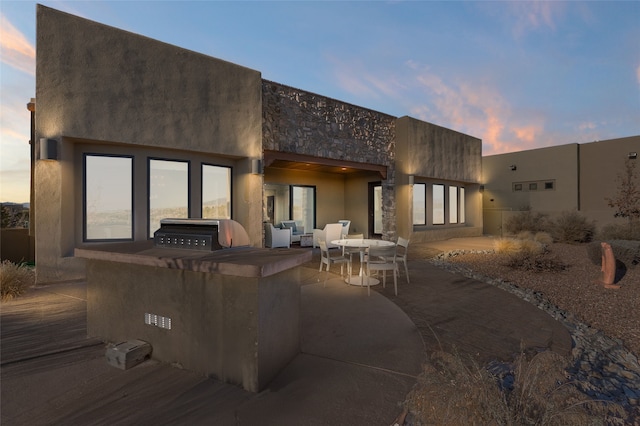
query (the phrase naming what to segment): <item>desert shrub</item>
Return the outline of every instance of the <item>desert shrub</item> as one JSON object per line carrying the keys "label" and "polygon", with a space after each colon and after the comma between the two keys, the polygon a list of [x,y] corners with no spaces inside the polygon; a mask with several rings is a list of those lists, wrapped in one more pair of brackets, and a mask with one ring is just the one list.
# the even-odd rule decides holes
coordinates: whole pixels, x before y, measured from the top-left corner
{"label": "desert shrub", "polygon": [[26,291],[30,287],[34,285],[35,277],[32,269],[23,265],[18,265],[5,259],[0,266],[0,297],[3,301],[11,299],[18,296]]}
{"label": "desert shrub", "polygon": [[502,424],[499,420],[507,417],[505,398],[492,375],[485,369],[480,368],[475,362],[464,359],[458,354],[451,354],[447,352],[439,351],[432,355],[429,362],[425,364],[423,372],[419,375],[417,383],[407,398],[406,407],[416,420],[416,424],[461,425],[459,424]]}
{"label": "desert shrub", "polygon": [[507,389],[506,399],[510,415],[508,421],[503,424],[526,425],[559,425],[600,424],[599,420],[612,421],[611,415],[617,419],[623,419],[626,415],[624,409],[616,404],[610,404],[590,399],[580,392],[568,378],[566,372],[567,360],[560,355],[552,351],[543,351],[531,356],[525,353],[520,353],[515,359],[513,371],[513,385]]}
{"label": "desert shrub", "polygon": [[533,212],[529,210],[524,210],[508,218],[505,223],[505,230],[512,235],[516,235],[523,231],[528,231],[534,233],[542,231],[546,231],[547,222],[546,215],[538,212]]}
{"label": "desert shrub", "polygon": [[536,240],[534,235],[529,232],[522,232],[518,234],[518,238],[501,238],[494,241],[494,251],[500,254],[515,255],[524,253],[528,255],[538,255],[546,252],[546,245]]}
{"label": "desert shrub", "polygon": [[530,231],[520,231],[515,237],[516,239],[523,240],[532,240],[534,234]]}
{"label": "desert shrub", "polygon": [[587,218],[576,211],[567,211],[562,213],[553,220],[549,222],[549,228],[554,241],[566,243],[582,243],[591,241],[595,233],[595,223],[586,219]]}
{"label": "desert shrub", "polygon": [[545,252],[545,246],[542,244],[532,239],[526,240],[521,240],[520,245],[520,251],[527,254],[532,255],[536,255],[541,254]]}
{"label": "desert shrub", "polygon": [[553,243],[553,239],[551,235],[547,232],[541,231],[534,233],[530,231],[521,231],[514,237],[519,240],[529,241],[533,241],[541,244],[544,246],[548,246]]}
{"label": "desert shrub", "polygon": [[545,246],[550,246],[553,242],[553,237],[547,232],[537,232],[533,237],[534,241],[536,241]]}
{"label": "desert shrub", "polygon": [[618,416],[624,415],[622,408],[593,401],[578,391],[565,375],[566,361],[561,356],[547,350],[532,357],[522,353],[513,362],[511,386],[498,386],[498,378],[479,366],[471,359],[464,359],[461,355],[444,352],[435,352],[418,378],[417,383],[405,402],[406,408],[415,417],[415,424],[461,425],[467,424],[540,425],[584,425],[605,421],[608,411]]}
{"label": "desert shrub", "polygon": [[507,254],[516,253],[520,251],[521,245],[520,240],[512,238],[501,238],[495,240],[493,244],[495,252],[501,254]]}
{"label": "desert shrub", "polygon": [[610,224],[603,227],[598,231],[596,235],[596,239],[603,241],[610,240],[631,240],[640,241],[640,226],[631,227],[627,224]]}

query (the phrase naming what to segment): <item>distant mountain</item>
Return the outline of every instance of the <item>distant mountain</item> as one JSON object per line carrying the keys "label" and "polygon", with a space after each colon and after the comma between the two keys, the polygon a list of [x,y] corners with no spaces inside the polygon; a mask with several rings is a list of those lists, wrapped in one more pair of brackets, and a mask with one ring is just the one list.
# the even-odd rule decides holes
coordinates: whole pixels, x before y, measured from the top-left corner
{"label": "distant mountain", "polygon": [[28,202],[24,203],[8,202],[0,202],[0,205],[3,206],[7,206],[7,207],[11,206],[14,208],[18,206],[20,206],[24,209],[29,209],[30,207],[30,203]]}

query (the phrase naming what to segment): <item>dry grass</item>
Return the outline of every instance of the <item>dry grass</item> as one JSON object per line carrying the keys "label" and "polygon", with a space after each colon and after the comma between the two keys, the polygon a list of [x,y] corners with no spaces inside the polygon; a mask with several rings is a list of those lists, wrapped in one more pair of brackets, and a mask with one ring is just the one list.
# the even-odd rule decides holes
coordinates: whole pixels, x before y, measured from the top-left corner
{"label": "dry grass", "polygon": [[529,233],[521,234],[516,238],[503,238],[499,239],[494,242],[494,249],[496,253],[512,255],[525,253],[531,255],[536,255],[541,254],[545,251],[546,245],[534,239],[533,235]]}
{"label": "dry grass", "polygon": [[589,399],[579,392],[567,379],[565,373],[566,361],[559,355],[550,351],[538,353],[532,357],[522,352],[514,362],[511,380],[502,382],[502,387],[497,377],[477,365],[471,358],[465,359],[460,355],[440,351],[433,353],[429,363],[425,365],[416,385],[407,398],[406,407],[413,417],[413,423],[417,425],[455,425],[468,424],[497,425],[578,425],[601,424],[609,420],[608,415],[620,415],[624,410],[613,404],[606,404]]}
{"label": "dry grass", "polygon": [[550,251],[550,246],[554,243],[552,238],[547,232],[538,232],[534,234],[528,231],[522,231],[514,238],[505,238],[497,239],[494,243],[494,250],[497,254],[505,256],[505,264],[512,268],[535,272],[546,271],[561,271],[566,270],[568,266],[556,257],[549,255]]}
{"label": "dry grass", "polygon": [[33,270],[26,266],[17,265],[5,259],[0,266],[0,296],[2,301],[9,300],[22,294],[30,287],[34,285],[35,277]]}
{"label": "dry grass", "polygon": [[550,246],[553,242],[553,238],[549,233],[545,232],[538,232],[533,236],[533,240],[537,242],[546,246]]}
{"label": "dry grass", "polygon": [[512,238],[501,238],[494,241],[494,249],[496,253],[503,254],[507,254],[518,253],[521,248],[520,239]]}

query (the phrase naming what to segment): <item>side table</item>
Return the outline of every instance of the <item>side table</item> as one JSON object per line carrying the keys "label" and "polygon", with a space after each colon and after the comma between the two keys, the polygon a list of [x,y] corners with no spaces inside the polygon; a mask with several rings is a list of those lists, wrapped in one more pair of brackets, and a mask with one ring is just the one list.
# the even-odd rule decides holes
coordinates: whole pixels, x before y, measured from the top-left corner
{"label": "side table", "polygon": [[313,244],[313,234],[309,233],[310,234],[304,234],[300,235],[300,246],[303,247],[311,247]]}

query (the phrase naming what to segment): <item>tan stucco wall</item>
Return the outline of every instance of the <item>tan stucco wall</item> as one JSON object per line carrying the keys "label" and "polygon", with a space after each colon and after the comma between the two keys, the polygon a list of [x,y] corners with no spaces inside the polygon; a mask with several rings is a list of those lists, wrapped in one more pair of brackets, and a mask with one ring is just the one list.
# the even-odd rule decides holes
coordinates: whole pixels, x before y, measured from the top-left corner
{"label": "tan stucco wall", "polygon": [[372,236],[369,233],[369,183],[372,182],[374,183],[381,182],[380,176],[359,176],[346,179],[345,184],[345,214],[343,219],[351,220],[349,231],[350,234],[363,234],[366,239]]}
{"label": "tan stucco wall", "polygon": [[[572,210],[578,208],[578,167],[577,163],[578,149],[578,144],[565,145],[483,157],[483,182],[484,186],[483,201],[484,209],[508,209],[519,210],[525,207],[540,211],[555,210]],[[513,191],[513,184],[519,182],[525,183],[530,182],[555,181],[555,189],[546,191],[538,186],[538,191]],[[511,170],[511,165],[516,166],[516,170]]]}
{"label": "tan stucco wall", "polygon": [[[401,236],[411,236],[412,241],[425,241],[463,236],[482,235],[482,217],[479,187],[482,176],[482,141],[477,138],[446,128],[405,116],[396,120],[396,194],[397,234]],[[434,183],[444,183],[465,188],[466,224],[456,224],[432,227],[412,227],[412,220],[412,190],[408,180],[410,175],[414,176],[415,182]]]}
{"label": "tan stucco wall", "polygon": [[74,168],[74,139],[181,150],[229,156],[237,161],[235,187],[238,191],[236,218],[258,242],[261,231],[261,207],[262,177],[250,174],[250,158],[261,158],[262,126],[261,74],[256,71],[77,17],[42,6],[37,6],[36,111],[36,138],[50,138],[59,141],[60,162],[38,161],[35,167],[35,219],[37,283],[84,277],[84,266],[80,260],[70,257],[74,246],[76,214],[74,182],[81,177],[81,171]]}
{"label": "tan stucco wall", "polygon": [[[153,348],[153,358],[169,363],[178,363],[186,369],[230,383],[237,384],[252,392],[259,392],[300,351],[300,269],[294,268],[266,277],[249,277],[218,274],[88,259],[87,335],[115,343],[125,341],[134,337],[150,343]],[[151,326],[144,323],[145,312],[171,318],[171,331]]]}
{"label": "tan stucco wall", "polygon": [[[624,162],[630,152],[640,152],[640,135],[626,138],[615,139],[584,144],[570,144],[483,157],[483,206],[485,214],[485,231],[494,234],[500,234],[500,226],[516,211],[529,206],[532,210],[553,216],[566,211],[578,211],[589,220],[594,220],[598,228],[621,220],[613,217],[614,210],[608,207],[605,198],[614,195],[618,186],[616,176],[624,170]],[[554,181],[554,190],[545,190],[540,188],[536,191],[513,191],[513,184],[517,182],[543,182]],[[516,166],[516,170],[511,170],[512,165]]]}
{"label": "tan stucco wall", "polygon": [[[556,212],[577,210],[578,206],[578,160],[579,144],[569,144],[567,145],[543,148],[483,157],[483,201],[485,233],[493,235],[505,235],[504,224],[517,212],[527,208],[547,214]],[[537,191],[528,191],[528,184],[532,182],[548,182],[554,182],[554,190],[545,190],[539,183]],[[523,191],[513,191],[514,183],[522,183]],[[515,165],[515,170],[510,169]]]}
{"label": "tan stucco wall", "polygon": [[[614,218],[615,209],[608,206],[605,197],[613,198],[619,189],[619,182],[615,179],[620,175],[625,173],[625,162],[628,158],[630,152],[637,152],[640,156],[640,136],[629,137],[589,143],[580,145],[580,201],[581,209],[600,226],[612,223],[624,223],[626,219]],[[635,158],[635,162],[636,184],[640,186],[640,158]]]}
{"label": "tan stucco wall", "polygon": [[445,180],[475,183],[480,183],[482,172],[482,143],[480,139],[452,130],[405,116],[396,120],[396,159],[404,174]]}

